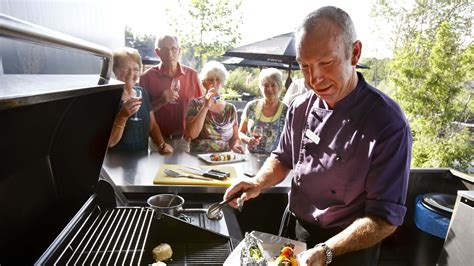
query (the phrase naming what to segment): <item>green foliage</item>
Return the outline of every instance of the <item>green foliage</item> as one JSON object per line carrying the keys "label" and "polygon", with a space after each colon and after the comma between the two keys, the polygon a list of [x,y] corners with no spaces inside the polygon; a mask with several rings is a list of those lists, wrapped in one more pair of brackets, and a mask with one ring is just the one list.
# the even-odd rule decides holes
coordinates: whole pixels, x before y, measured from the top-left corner
{"label": "green foliage", "polygon": [[363,69],[357,70],[364,74],[366,81],[378,88],[386,92],[384,88],[381,88],[380,84],[386,79],[389,74],[389,64],[391,60],[388,58],[381,59],[373,58],[361,58],[360,63],[364,64],[370,67],[370,69]]}
{"label": "green foliage", "polygon": [[[239,67],[234,70],[230,71],[229,76],[226,82],[226,90],[236,91],[240,95],[243,93],[248,93],[254,96],[259,96],[260,94],[258,86],[258,77],[259,71],[258,69],[244,68]],[[225,90],[224,93],[228,93]]]}
{"label": "green foliage", "polygon": [[125,45],[128,47],[132,47],[138,50],[143,59],[143,57],[157,57],[156,53],[155,52],[155,42],[156,36],[152,34],[143,34],[145,35],[134,34],[132,30],[129,26],[126,26],[125,31]]}
{"label": "green foliage", "polygon": [[393,60],[390,64],[389,85],[394,97],[405,112],[410,122],[414,142],[412,166],[419,167],[450,167],[465,171],[471,166],[474,159],[473,133],[459,123],[467,120],[473,116],[471,98],[473,90],[468,90],[466,85],[472,78],[473,47],[469,40],[471,35],[472,23],[472,6],[468,2],[442,1],[416,1],[413,7],[402,7],[395,5],[394,1],[378,1],[378,6],[374,9],[379,11],[379,17],[385,17],[389,21],[396,17],[401,22],[394,28],[398,30],[394,36],[395,55]]}
{"label": "green foliage", "polygon": [[239,28],[242,23],[242,16],[240,10],[242,0],[182,0],[178,2],[178,7],[172,10],[168,9],[166,13],[170,17],[169,21],[169,25],[173,32],[179,37],[182,50],[183,61],[198,69],[208,60],[215,59],[222,55],[228,49],[235,46],[241,38]]}

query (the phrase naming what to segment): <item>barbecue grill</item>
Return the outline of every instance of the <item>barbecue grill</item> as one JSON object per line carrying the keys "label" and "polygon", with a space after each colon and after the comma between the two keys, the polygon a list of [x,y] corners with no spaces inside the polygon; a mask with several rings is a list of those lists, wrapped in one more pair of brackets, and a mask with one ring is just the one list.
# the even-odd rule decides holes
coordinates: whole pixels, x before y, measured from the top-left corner
{"label": "barbecue grill", "polygon": [[182,219],[164,214],[161,219],[156,219],[152,209],[141,205],[121,204],[124,198],[110,180],[99,178],[108,140],[120,99],[123,83],[109,78],[111,66],[111,52],[106,48],[0,14],[0,36],[62,48],[76,50],[97,56],[103,59],[101,75],[0,75],[0,122],[2,126],[0,178],[0,265],[42,264],[69,265],[76,264],[99,265],[145,265],[153,263],[152,249],[160,243],[169,243],[174,254],[169,264],[186,265],[221,265],[234,247],[230,237],[202,228]]}

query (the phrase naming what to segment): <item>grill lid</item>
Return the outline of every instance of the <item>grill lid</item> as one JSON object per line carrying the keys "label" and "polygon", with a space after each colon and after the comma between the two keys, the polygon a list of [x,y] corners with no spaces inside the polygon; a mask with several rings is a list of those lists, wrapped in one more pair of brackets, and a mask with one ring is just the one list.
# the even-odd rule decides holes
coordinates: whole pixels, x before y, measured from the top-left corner
{"label": "grill lid", "polygon": [[[29,101],[23,94],[18,102],[12,97],[0,107],[0,121],[2,125],[2,138],[0,142],[1,159],[0,174],[0,264],[17,263],[32,264],[57,236],[67,223],[93,193],[96,186],[107,147],[108,140],[121,94],[121,85],[116,83],[111,85],[105,85],[73,89],[69,88],[59,91],[31,95],[35,100]],[[18,105],[11,105],[12,102],[21,103]]]}

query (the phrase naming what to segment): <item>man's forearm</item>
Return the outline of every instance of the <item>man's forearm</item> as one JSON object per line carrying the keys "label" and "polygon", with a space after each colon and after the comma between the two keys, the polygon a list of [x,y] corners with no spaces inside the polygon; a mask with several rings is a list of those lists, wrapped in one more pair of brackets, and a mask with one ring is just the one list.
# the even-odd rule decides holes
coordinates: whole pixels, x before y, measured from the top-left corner
{"label": "man's forearm", "polygon": [[262,167],[257,174],[256,180],[261,189],[271,187],[279,183],[284,179],[285,179],[290,170],[289,168],[285,166],[278,160],[271,155],[266,161]]}
{"label": "man's forearm", "polygon": [[381,218],[373,216],[366,216],[355,221],[343,231],[331,238],[325,242],[333,251],[333,256],[338,256],[350,252],[367,248],[376,244],[391,234],[396,230],[397,226],[392,225]]}

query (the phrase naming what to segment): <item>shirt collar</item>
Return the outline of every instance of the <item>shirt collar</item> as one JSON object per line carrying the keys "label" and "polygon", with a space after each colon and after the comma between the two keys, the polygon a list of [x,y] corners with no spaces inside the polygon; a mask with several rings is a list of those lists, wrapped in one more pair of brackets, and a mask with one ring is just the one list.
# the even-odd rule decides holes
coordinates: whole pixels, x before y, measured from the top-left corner
{"label": "shirt collar", "polygon": [[[162,64],[161,62],[158,66],[154,67],[155,72],[160,76],[164,76],[169,77],[163,70],[162,72]],[[178,61],[178,66],[179,72],[177,76],[184,75],[185,75],[185,71],[181,64]]]}
{"label": "shirt collar", "polygon": [[350,109],[353,105],[354,104],[358,103],[363,95],[365,90],[362,88],[365,88],[367,84],[363,76],[360,72],[356,72],[358,77],[358,82],[355,88],[347,95],[342,99],[335,104],[333,108],[333,110],[339,109]]}

